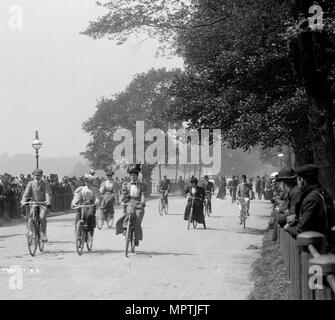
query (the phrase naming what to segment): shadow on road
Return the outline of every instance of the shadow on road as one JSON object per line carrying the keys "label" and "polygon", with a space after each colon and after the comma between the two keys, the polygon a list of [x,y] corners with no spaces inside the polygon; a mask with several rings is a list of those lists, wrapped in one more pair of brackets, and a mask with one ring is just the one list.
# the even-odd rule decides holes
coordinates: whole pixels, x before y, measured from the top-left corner
{"label": "shadow on road", "polygon": [[58,218],[52,219],[53,218],[48,218],[47,223],[50,224],[48,223],[63,222],[73,222],[74,225],[74,217],[70,217],[68,218],[64,218],[56,219]]}
{"label": "shadow on road", "polygon": [[75,243],[75,241],[48,241],[48,244],[54,244],[65,243],[66,244],[71,243]]}
{"label": "shadow on road", "polygon": [[242,233],[246,234],[244,233],[255,235],[264,235],[267,231],[266,229],[262,229],[250,228],[246,227],[246,229],[240,229],[242,230],[236,232],[240,233]]}
{"label": "shadow on road", "polygon": [[0,239],[4,239],[12,237],[21,236],[23,235],[21,234],[13,234],[9,235],[0,235]]}
{"label": "shadow on road", "polygon": [[143,255],[156,256],[165,255],[182,256],[193,256],[196,254],[186,253],[178,253],[168,252],[164,252],[146,251],[148,252],[140,251],[136,251],[135,253],[139,255]]}

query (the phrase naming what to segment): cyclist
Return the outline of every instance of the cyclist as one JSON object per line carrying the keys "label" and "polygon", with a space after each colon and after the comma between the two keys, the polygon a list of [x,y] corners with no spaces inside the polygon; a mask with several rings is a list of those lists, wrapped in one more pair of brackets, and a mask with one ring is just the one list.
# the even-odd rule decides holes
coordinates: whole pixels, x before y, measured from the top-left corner
{"label": "cyclist", "polygon": [[[42,179],[43,170],[39,169],[35,169],[32,173],[34,179],[28,183],[26,187],[22,197],[21,204],[29,201],[40,202],[46,202],[46,207],[37,205],[31,206],[29,215],[29,219],[33,217],[34,213],[36,213],[39,209],[39,217],[41,225],[41,238],[44,243],[48,241],[46,233],[47,227],[47,220],[46,218],[48,211],[51,207],[51,200],[52,194],[50,186],[48,182]],[[31,233],[31,230],[27,231]]]}
{"label": "cyclist", "polygon": [[187,196],[187,204],[185,210],[184,216],[184,220],[188,220],[192,204],[192,197],[194,197],[195,198],[193,204],[193,218],[196,222],[204,225],[204,228],[206,228],[203,208],[203,204],[205,199],[205,189],[202,187],[198,186],[198,179],[193,176],[192,177],[190,181],[191,186],[187,187],[185,192]]}
{"label": "cyclist", "polygon": [[[100,204],[101,196],[99,190],[94,186],[94,182],[95,178],[92,174],[85,174],[84,178],[85,186],[81,186],[77,188],[74,192],[74,196],[71,204],[72,208],[78,205],[90,205],[94,204],[98,205]],[[88,236],[93,238],[96,218],[95,220],[96,205],[91,207],[83,208],[78,208],[75,220],[75,226],[80,219],[81,209],[85,209],[83,217],[84,221],[87,221],[88,229]]]}
{"label": "cyclist", "polygon": [[[140,241],[143,239],[143,231],[141,225],[143,219],[144,213],[144,209],[146,204],[145,193],[145,185],[141,182],[138,181],[138,176],[141,169],[140,164],[133,164],[128,166],[127,172],[129,173],[130,177],[130,182],[123,184],[121,197],[121,201],[124,205],[131,206],[136,206],[135,213],[136,213],[135,226],[135,245],[138,246]],[[128,214],[124,209],[124,214],[116,223],[116,234],[121,234],[125,235],[126,228],[127,224],[126,218]]]}
{"label": "cyclist", "polygon": [[208,208],[210,213],[212,213],[212,208],[211,201],[212,195],[214,192],[214,185],[209,179],[208,175],[205,175],[204,178],[204,187],[207,199],[208,199]]}
{"label": "cyclist", "polygon": [[167,176],[164,176],[162,181],[161,181],[159,190],[162,195],[163,199],[164,198],[166,205],[168,205],[168,195],[170,187],[170,180],[167,179]]}
{"label": "cyclist", "polygon": [[[244,198],[246,207],[246,212],[248,217],[249,215],[250,204],[251,192],[251,187],[249,183],[247,183],[247,178],[245,174],[241,177],[242,182],[238,185],[237,190],[237,197],[239,201],[242,198]],[[240,202],[239,204],[240,214],[242,210],[242,206]],[[240,223],[242,224],[242,220]]]}
{"label": "cyclist", "polygon": [[99,188],[100,193],[103,197],[101,204],[101,208],[105,215],[107,213],[114,216],[114,212],[115,194],[118,191],[113,180],[114,171],[108,171],[106,172],[107,178],[107,180],[101,183],[100,190]]}

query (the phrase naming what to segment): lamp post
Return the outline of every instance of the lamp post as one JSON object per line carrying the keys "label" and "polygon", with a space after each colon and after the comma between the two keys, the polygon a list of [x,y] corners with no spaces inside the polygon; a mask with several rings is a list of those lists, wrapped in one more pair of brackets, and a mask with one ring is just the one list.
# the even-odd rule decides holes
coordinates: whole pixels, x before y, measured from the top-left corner
{"label": "lamp post", "polygon": [[38,163],[39,155],[39,150],[42,146],[42,142],[39,139],[38,135],[38,131],[36,131],[35,134],[35,138],[33,142],[32,143],[32,147],[35,149],[36,153],[35,158],[36,156],[36,167],[38,170],[39,166],[39,161]]}
{"label": "lamp post", "polygon": [[279,153],[278,156],[280,160],[280,169],[282,169],[283,161],[284,154],[283,153]]}

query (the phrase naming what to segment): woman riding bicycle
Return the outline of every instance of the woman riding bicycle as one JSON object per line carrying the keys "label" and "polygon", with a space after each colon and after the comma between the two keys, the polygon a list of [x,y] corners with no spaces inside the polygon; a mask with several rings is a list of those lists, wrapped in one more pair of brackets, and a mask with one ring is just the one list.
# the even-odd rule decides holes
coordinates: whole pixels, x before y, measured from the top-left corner
{"label": "woman riding bicycle", "polygon": [[194,220],[198,223],[203,224],[205,228],[205,221],[203,209],[204,209],[203,205],[205,200],[205,189],[197,185],[198,183],[198,179],[193,176],[192,177],[190,181],[191,185],[191,186],[186,188],[185,194],[187,194],[188,201],[185,210],[184,216],[184,220],[188,220],[191,209],[193,202],[193,220]]}
{"label": "woman riding bicycle", "polygon": [[[138,246],[140,241],[143,237],[143,233],[141,225],[144,214],[145,200],[145,185],[138,181],[138,177],[141,167],[139,164],[133,164],[128,167],[127,171],[130,176],[130,182],[126,183],[122,186],[121,201],[123,203],[129,208],[134,208],[136,214],[135,225],[135,245]],[[129,209],[124,214],[116,223],[116,234],[125,234],[127,223],[127,218],[129,218]]]}
{"label": "woman riding bicycle", "polygon": [[[72,208],[78,205],[89,205],[93,204],[100,205],[101,196],[99,191],[93,184],[95,178],[89,174],[84,175],[85,186],[81,186],[77,188],[74,192],[74,196],[71,205]],[[83,218],[87,223],[87,227],[89,236],[93,237],[96,219],[95,218],[96,206],[92,206],[94,207],[80,208],[78,209],[75,220],[75,226],[80,219],[81,210],[84,210]]]}
{"label": "woman riding bicycle", "polygon": [[106,172],[107,178],[107,180],[101,183],[100,190],[99,188],[100,193],[103,197],[101,204],[101,208],[104,213],[105,214],[109,214],[113,216],[114,216],[115,191],[116,192],[118,192],[115,187],[115,182],[114,184],[113,178],[114,172],[112,171],[108,171]]}

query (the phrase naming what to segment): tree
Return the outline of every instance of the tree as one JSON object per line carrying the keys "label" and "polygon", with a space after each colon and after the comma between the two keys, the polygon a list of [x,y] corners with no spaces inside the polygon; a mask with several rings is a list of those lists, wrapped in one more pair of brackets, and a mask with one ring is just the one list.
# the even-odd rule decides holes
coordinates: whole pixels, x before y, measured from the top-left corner
{"label": "tree", "polygon": [[[167,92],[170,83],[178,72],[178,70],[168,71],[165,68],[157,70],[152,69],[146,73],[136,75],[132,81],[124,91],[114,96],[110,99],[103,97],[98,101],[96,113],[93,116],[83,123],[83,130],[90,134],[92,137],[86,151],[82,153],[90,162],[94,168],[105,170],[111,167],[116,168],[120,164],[115,162],[113,158],[113,151],[115,147],[119,142],[113,140],[113,136],[117,129],[122,128],[128,129],[132,132],[132,136],[136,137],[136,121],[144,121],[145,129],[157,128],[166,132],[168,128],[168,124],[166,121],[166,111],[169,100]],[[155,165],[145,163],[142,169],[145,179],[150,180],[151,172]],[[137,160],[133,159],[130,163],[134,163]],[[134,149],[136,148],[134,138]]]}
{"label": "tree", "polygon": [[246,150],[258,145],[266,148],[284,145],[291,145],[294,151],[297,166],[311,161],[320,166],[324,183],[335,198],[335,163],[335,143],[331,125],[334,119],[334,109],[332,91],[334,87],[334,38],[332,19],[334,14],[333,1],[328,0],[320,1],[327,18],[324,29],[319,31],[310,31],[308,19],[311,15],[308,8],[315,2],[311,0],[223,0],[171,1],[171,5],[164,1],[127,1],[121,3],[109,1],[105,6],[109,11],[106,15],[92,23],[84,33],[95,38],[106,36],[125,42],[131,34],[147,32],[148,36],[157,36],[159,40],[173,48],[174,52],[184,58],[185,70],[171,86],[170,94],[175,98],[169,109],[169,121],[183,120],[188,121],[191,128],[221,128],[224,133],[223,138],[232,149],[240,147]]}

